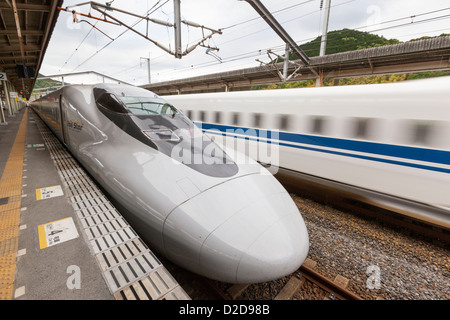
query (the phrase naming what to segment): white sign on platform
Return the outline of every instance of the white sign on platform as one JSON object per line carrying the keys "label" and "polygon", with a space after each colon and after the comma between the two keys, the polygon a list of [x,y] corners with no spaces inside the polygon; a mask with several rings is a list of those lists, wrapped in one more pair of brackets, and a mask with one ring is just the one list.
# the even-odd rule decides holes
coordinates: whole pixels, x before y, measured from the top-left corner
{"label": "white sign on platform", "polygon": [[38,227],[39,241],[40,249],[43,249],[66,241],[74,239],[79,237],[78,232],[72,218],[67,218],[40,225]]}
{"label": "white sign on platform", "polygon": [[0,72],[0,81],[6,81],[7,79],[7,74],[4,72]]}
{"label": "white sign on platform", "polygon": [[39,200],[46,199],[63,195],[63,193],[62,189],[60,185],[56,185],[58,186],[53,186],[44,188],[36,189],[36,199]]}
{"label": "white sign on platform", "polygon": [[45,147],[45,145],[43,144],[28,144],[27,147],[30,148],[41,147]]}

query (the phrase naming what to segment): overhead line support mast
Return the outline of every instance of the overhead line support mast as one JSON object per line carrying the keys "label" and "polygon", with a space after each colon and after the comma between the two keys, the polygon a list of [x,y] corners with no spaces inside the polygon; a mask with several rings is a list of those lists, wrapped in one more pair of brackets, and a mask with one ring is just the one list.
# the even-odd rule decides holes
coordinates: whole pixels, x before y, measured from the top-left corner
{"label": "overhead line support mast", "polygon": [[258,0],[243,0],[250,4],[256,11],[267,23],[280,37],[284,42],[290,46],[290,47],[296,54],[299,58],[305,65],[309,65],[309,58],[307,55],[297,44],[290,36],[287,31],[283,28],[273,16],[267,8]]}
{"label": "overhead line support mast", "polygon": [[296,74],[299,69],[298,66],[291,76],[287,76],[287,72],[289,61],[289,48],[293,51],[303,63],[306,66],[319,78],[319,73],[313,67],[309,67],[310,63],[310,59],[308,56],[291,37],[289,34],[274,17],[266,7],[262,4],[260,0],[242,0],[249,3],[255,10],[277,34],[286,44],[286,50],[284,60],[284,66],[283,70],[282,79],[284,82]]}
{"label": "overhead line support mast", "polygon": [[[57,8],[60,10],[71,12],[74,16],[78,15],[99,20],[105,22],[121,25],[150,41],[163,50],[179,59],[193,51],[198,46],[203,46],[208,48],[208,46],[204,45],[204,41],[211,38],[215,34],[222,34],[221,29],[217,30],[201,25],[197,23],[184,20],[181,20],[180,5],[180,0],[174,0],[174,23],[164,21],[157,19],[150,18],[148,16],[143,16],[113,7],[109,4],[103,4],[93,1],[87,2],[64,8]],[[152,39],[123,22],[106,11],[115,11],[129,15],[158,24],[174,28],[175,36],[175,50],[173,51],[162,44]],[[189,47],[184,51],[182,50],[181,39],[181,23],[204,30],[208,30],[212,33],[206,36],[205,36],[199,41]],[[88,4],[95,10],[101,13],[105,18],[94,17],[89,14],[83,14],[69,9],[71,8]]]}

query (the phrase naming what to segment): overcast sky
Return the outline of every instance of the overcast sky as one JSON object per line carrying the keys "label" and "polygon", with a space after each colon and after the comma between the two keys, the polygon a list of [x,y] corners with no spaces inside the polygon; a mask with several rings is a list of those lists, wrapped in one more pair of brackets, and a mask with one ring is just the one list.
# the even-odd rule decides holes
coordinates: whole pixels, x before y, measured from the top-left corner
{"label": "overcast sky", "polygon": [[[181,18],[216,30],[221,29],[223,34],[216,34],[204,44],[220,49],[212,51],[214,55],[206,54],[206,48],[199,47],[181,59],[177,59],[151,42],[122,26],[118,26],[79,16],[79,23],[73,23],[72,14],[61,11],[40,70],[41,74],[48,75],[88,71],[96,71],[135,85],[148,84],[148,77],[146,61],[140,57],[151,58],[151,83],[244,68],[259,66],[257,59],[269,62],[268,49],[283,55],[284,43],[247,2],[239,0],[181,0]],[[394,38],[403,41],[424,36],[432,36],[450,32],[450,0],[331,0],[331,10],[328,31],[347,28],[370,32],[383,36],[389,39]],[[261,0],[264,4],[298,44],[308,42],[321,34],[324,10],[320,10],[320,0]],[[149,17],[173,23],[173,0],[113,0],[112,6],[140,15],[152,12]],[[152,39],[173,50],[174,46],[174,28],[146,22],[137,18],[114,11],[110,14],[129,25],[137,23],[133,28]],[[202,29],[182,25],[182,44],[183,50],[202,39]],[[102,80],[92,76],[83,78],[77,77],[65,77],[67,82],[101,82]],[[98,17],[102,15],[88,5],[76,6],[77,11]],[[62,7],[72,6],[86,2],[81,0],[66,0]],[[204,29],[204,35],[209,35],[210,31]],[[93,25],[100,30],[93,29]]]}

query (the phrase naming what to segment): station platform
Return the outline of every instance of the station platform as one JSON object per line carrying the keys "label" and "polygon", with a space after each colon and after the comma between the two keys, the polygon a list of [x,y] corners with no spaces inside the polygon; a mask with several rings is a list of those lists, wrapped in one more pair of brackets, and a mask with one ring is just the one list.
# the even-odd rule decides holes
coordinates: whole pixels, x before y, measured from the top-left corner
{"label": "station platform", "polygon": [[7,119],[8,124],[0,127],[0,300],[191,300],[188,295],[131,227],[78,163],[31,109],[25,108]]}

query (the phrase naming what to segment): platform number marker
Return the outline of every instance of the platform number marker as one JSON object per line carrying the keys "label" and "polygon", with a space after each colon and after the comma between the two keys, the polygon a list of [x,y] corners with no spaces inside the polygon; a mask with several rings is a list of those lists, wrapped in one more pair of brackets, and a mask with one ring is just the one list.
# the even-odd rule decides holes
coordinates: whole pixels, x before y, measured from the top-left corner
{"label": "platform number marker", "polygon": [[36,200],[40,200],[64,195],[62,189],[60,185],[56,185],[58,186],[45,187],[45,188],[36,189]]}
{"label": "platform number marker", "polygon": [[27,146],[28,148],[32,148],[45,147],[45,145],[43,144],[28,144]]}
{"label": "platform number marker", "polygon": [[68,218],[63,219],[44,224],[38,226],[39,241],[40,249],[43,249],[66,241],[74,239],[79,237],[78,232],[72,218],[68,216]]}

